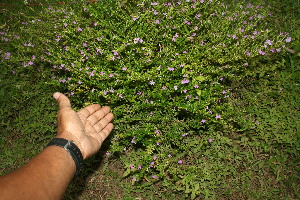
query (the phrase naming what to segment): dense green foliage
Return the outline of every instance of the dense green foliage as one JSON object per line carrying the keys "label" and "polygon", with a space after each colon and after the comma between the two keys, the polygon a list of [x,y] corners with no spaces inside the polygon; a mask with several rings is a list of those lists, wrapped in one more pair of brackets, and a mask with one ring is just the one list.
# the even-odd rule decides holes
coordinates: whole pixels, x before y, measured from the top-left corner
{"label": "dense green foliage", "polygon": [[[293,33],[287,33],[285,29],[277,29],[274,11],[276,8],[264,3],[252,3],[240,1],[229,3],[213,0],[166,2],[136,1],[108,1],[58,6],[41,6],[39,10],[28,9],[28,13],[17,13],[3,12],[4,16],[11,16],[1,27],[1,63],[3,70],[1,74],[1,114],[1,125],[5,131],[17,132],[22,139],[19,143],[26,142],[44,144],[54,133],[56,108],[51,105],[50,94],[57,88],[69,95],[76,110],[91,103],[97,103],[110,106],[115,116],[115,128],[109,140],[110,146],[106,154],[111,159],[118,158],[123,162],[124,178],[130,177],[135,189],[150,190],[154,183],[162,189],[167,188],[171,191],[183,192],[186,197],[213,198],[234,195],[238,198],[272,198],[274,194],[280,194],[282,198],[299,198],[299,190],[295,184],[299,177],[299,116],[299,58],[284,56],[284,48],[299,45],[296,41],[297,30]],[[14,164],[8,150],[1,157],[8,161],[2,164],[4,168]],[[1,144],[14,139],[6,132],[0,142]],[[276,183],[281,190],[271,189],[269,182]],[[16,159],[31,145],[16,154]],[[269,193],[264,193],[264,187],[268,187]],[[251,184],[251,192],[246,191]]]}

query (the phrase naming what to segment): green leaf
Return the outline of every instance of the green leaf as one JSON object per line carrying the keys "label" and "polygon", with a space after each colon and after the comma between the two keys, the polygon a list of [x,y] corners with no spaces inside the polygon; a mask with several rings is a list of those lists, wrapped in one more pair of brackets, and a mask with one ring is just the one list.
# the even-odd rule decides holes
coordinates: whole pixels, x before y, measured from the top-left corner
{"label": "green leaf", "polygon": [[206,80],[206,77],[202,76],[197,76],[199,77],[194,78],[200,82],[202,82]]}
{"label": "green leaf", "polygon": [[129,168],[123,173],[123,177],[124,177],[128,176],[131,172],[130,168]]}

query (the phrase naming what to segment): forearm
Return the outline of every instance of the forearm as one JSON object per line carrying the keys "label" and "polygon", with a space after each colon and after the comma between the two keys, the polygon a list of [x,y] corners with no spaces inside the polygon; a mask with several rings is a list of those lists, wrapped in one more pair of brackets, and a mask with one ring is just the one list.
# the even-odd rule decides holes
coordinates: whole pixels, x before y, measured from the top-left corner
{"label": "forearm", "polygon": [[29,163],[10,174],[0,177],[0,193],[1,199],[60,199],[62,198],[67,187],[74,175],[75,171],[75,164],[72,158],[66,150],[60,147],[54,146],[50,146],[45,148],[42,152],[32,159]]}

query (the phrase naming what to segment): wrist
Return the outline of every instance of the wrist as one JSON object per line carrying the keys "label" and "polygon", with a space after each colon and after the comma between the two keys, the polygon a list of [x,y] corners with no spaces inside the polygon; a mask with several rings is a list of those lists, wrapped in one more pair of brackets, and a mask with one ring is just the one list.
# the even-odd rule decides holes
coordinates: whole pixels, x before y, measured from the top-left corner
{"label": "wrist", "polygon": [[81,144],[77,138],[73,136],[70,132],[66,131],[63,132],[59,133],[56,133],[58,134],[54,137],[57,138],[61,138],[65,139],[69,141],[72,140],[74,144],[78,147],[83,157],[84,160],[86,158],[84,154],[83,148],[82,148]]}
{"label": "wrist", "polygon": [[72,158],[74,162],[76,167],[76,171],[74,177],[77,177],[80,173],[82,169],[83,163],[83,158],[82,154],[80,150],[72,140],[68,140],[63,138],[54,138],[53,140],[49,142],[47,146],[44,148],[51,146],[56,146],[64,149]]}

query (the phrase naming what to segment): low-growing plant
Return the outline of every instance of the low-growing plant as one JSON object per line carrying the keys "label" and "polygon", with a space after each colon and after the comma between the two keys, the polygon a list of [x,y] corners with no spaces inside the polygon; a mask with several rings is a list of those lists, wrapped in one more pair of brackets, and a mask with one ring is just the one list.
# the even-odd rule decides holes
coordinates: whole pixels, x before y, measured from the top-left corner
{"label": "low-growing plant", "polygon": [[[115,1],[109,0],[93,3],[75,4],[71,7],[65,6],[51,6],[40,13],[39,17],[27,18],[21,27],[24,36],[20,37],[9,33],[8,29],[2,30],[2,40],[8,40],[13,47],[12,52],[2,51],[3,63],[11,66],[15,73],[31,70],[41,71],[42,75],[51,76],[52,80],[45,82],[46,86],[55,86],[67,89],[67,93],[77,108],[92,103],[109,105],[115,115],[115,128],[111,138],[111,147],[107,154],[119,156],[125,167],[124,177],[132,176],[132,185],[144,188],[156,183],[175,191],[184,192],[186,197],[216,198],[217,191],[224,187],[224,179],[237,174],[235,167],[243,167],[247,159],[241,151],[250,144],[248,137],[242,134],[247,130],[252,130],[258,126],[252,116],[236,112],[231,96],[235,94],[231,87],[232,82],[243,79],[245,73],[260,69],[262,74],[269,70],[265,62],[272,62],[292,39],[288,33],[277,32],[274,27],[269,26],[272,16],[267,5],[263,3],[259,5],[237,1],[233,5],[214,0],[158,2],[144,1]],[[253,140],[250,145],[256,146],[260,145],[259,141]],[[274,71],[280,65],[274,65]]]}

